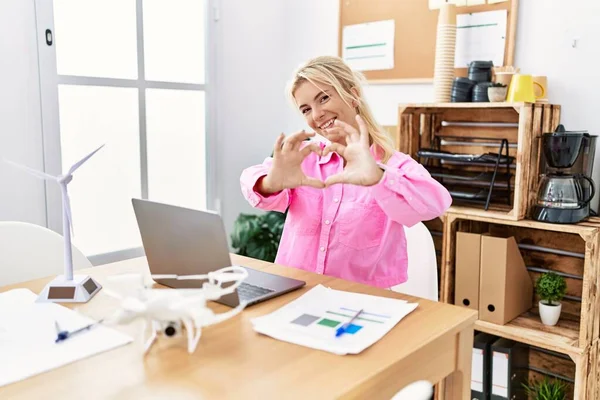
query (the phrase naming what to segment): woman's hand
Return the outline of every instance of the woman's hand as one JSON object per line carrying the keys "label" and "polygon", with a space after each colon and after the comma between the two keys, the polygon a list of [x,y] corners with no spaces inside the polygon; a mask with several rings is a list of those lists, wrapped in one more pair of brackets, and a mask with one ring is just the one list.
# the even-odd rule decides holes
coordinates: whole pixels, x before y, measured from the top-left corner
{"label": "woman's hand", "polygon": [[325,184],[321,180],[306,176],[301,168],[302,162],[312,151],[320,155],[322,150],[318,143],[310,143],[301,149],[304,140],[315,135],[315,133],[308,133],[303,130],[290,136],[286,139],[283,133],[277,139],[274,147],[273,160],[271,167],[268,173],[259,183],[258,189],[261,194],[271,194],[276,193],[284,189],[293,188],[300,186],[309,186],[317,188],[324,188]]}
{"label": "woman's hand", "polygon": [[327,186],[340,183],[345,183],[366,186],[370,186],[379,182],[383,176],[383,172],[376,162],[370,151],[368,129],[361,117],[357,115],[356,118],[359,128],[358,132],[353,126],[336,119],[334,122],[334,127],[327,130],[329,132],[345,138],[346,144],[345,146],[339,143],[332,143],[323,149],[323,157],[330,152],[334,151],[344,158],[346,163],[343,171],[326,179],[325,184]]}

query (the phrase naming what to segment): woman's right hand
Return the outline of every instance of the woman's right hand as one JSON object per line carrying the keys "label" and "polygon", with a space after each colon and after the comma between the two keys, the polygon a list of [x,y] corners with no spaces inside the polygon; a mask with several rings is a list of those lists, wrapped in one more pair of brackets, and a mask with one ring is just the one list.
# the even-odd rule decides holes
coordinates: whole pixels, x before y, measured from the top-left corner
{"label": "woman's right hand", "polygon": [[304,159],[312,152],[321,154],[322,150],[318,143],[311,143],[302,148],[303,141],[315,135],[315,133],[308,133],[303,130],[290,136],[286,139],[283,133],[277,139],[274,148],[272,165],[267,175],[261,179],[257,188],[260,193],[266,195],[276,193],[286,189],[295,188],[299,186],[309,186],[317,188],[324,188],[325,184],[321,180],[306,176],[302,170],[301,165]]}

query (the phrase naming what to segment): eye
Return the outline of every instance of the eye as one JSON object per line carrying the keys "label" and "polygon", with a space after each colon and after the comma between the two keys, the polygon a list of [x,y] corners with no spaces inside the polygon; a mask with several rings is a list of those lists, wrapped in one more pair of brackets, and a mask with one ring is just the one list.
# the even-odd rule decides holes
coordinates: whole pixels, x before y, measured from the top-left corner
{"label": "eye", "polygon": [[309,110],[310,112],[310,108],[305,108],[301,110],[301,112],[304,116]]}
{"label": "eye", "polygon": [[328,95],[323,95],[320,100],[321,103],[325,103],[328,99],[329,101],[330,96]]}

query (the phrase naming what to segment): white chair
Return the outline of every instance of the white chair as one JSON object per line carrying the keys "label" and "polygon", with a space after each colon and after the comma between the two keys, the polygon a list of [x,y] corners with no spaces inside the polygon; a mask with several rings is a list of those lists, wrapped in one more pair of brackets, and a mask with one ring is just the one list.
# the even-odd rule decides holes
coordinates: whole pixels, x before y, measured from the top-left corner
{"label": "white chair", "polygon": [[408,385],[395,394],[392,400],[428,400],[432,398],[433,394],[433,387],[431,383],[427,381],[423,380],[421,381],[417,381]]}
{"label": "white chair", "polygon": [[404,227],[407,241],[408,269],[408,281],[392,287],[391,290],[398,292],[431,300],[438,301],[438,275],[436,254],[433,240],[431,234],[426,226],[421,222],[411,227]]}
{"label": "white chair", "polygon": [[[24,222],[0,221],[0,287],[7,285],[44,277],[60,275],[64,273],[64,244],[62,236],[51,230],[41,226]],[[93,267],[91,263],[80,250],[72,246],[73,268],[77,269]]]}

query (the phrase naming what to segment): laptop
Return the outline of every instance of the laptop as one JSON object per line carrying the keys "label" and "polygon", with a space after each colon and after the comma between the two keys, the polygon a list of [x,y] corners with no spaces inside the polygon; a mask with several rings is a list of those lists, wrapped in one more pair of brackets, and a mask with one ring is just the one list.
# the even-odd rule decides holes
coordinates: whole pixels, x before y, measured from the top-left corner
{"label": "laptop", "polygon": [[[232,265],[225,229],[220,215],[214,212],[197,210],[156,202],[133,198],[132,202],[151,274],[168,274],[185,275],[204,274]],[[304,286],[307,282],[260,271],[240,265],[248,271],[248,276],[235,292],[221,297],[217,302],[234,308],[244,301],[249,306],[279,296]],[[200,280],[159,279],[154,281],[163,285],[174,288],[200,288],[204,282]]]}

